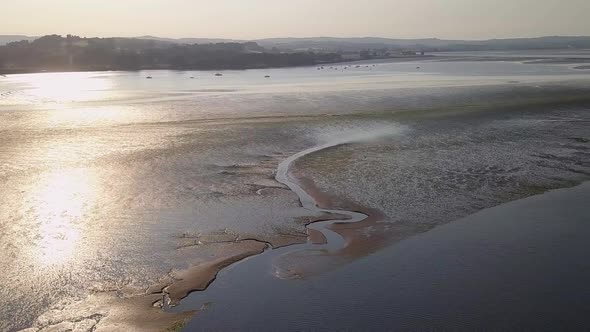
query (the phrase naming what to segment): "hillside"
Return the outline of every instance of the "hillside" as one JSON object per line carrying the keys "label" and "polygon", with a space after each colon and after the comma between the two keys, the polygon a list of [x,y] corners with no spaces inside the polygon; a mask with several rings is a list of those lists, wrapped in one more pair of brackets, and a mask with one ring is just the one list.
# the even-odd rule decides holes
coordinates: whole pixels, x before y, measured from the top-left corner
{"label": "hillside", "polygon": [[11,43],[0,47],[0,73],[9,73],[45,71],[115,70],[166,69],[185,69],[206,70],[301,66],[340,61],[341,55],[330,53],[317,54],[312,52],[270,53],[254,42],[238,43],[219,43],[184,45],[163,41],[126,38],[85,38],[69,35],[65,37],[50,34],[30,42],[26,40]]}

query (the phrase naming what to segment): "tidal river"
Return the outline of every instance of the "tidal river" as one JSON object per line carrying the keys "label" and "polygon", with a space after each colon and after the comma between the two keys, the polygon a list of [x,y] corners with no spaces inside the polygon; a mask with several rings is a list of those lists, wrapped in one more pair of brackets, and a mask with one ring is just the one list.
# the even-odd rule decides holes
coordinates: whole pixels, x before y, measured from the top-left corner
{"label": "tidal river", "polygon": [[4,269],[0,284],[0,331],[25,329],[134,330],[161,330],[195,316],[205,318],[208,312],[194,313],[204,305],[202,290],[216,285],[217,272],[227,275],[245,265],[258,272],[242,277],[252,281],[263,272],[284,283],[304,283],[319,277],[326,278],[400,242],[481,210],[555,189],[575,186],[589,179],[590,71],[575,69],[576,63],[528,62],[503,56],[502,60],[441,57],[409,62],[362,62],[330,66],[222,72],[223,77],[211,72],[158,71],[142,72],[46,73],[0,76],[0,261]]}

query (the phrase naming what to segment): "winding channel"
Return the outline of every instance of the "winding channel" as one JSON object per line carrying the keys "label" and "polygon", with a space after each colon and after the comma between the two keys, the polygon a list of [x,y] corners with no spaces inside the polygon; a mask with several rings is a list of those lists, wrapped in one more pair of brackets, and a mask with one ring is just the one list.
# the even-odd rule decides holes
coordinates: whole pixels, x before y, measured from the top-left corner
{"label": "winding channel", "polygon": [[[326,244],[320,245],[313,245],[315,249],[321,248],[333,251],[341,249],[345,246],[344,239],[337,233],[327,227],[335,223],[356,223],[364,220],[369,217],[362,213],[352,211],[323,209],[319,208],[314,198],[299,185],[296,179],[292,178],[289,172],[291,165],[299,159],[305,156],[325,149],[345,144],[341,142],[335,142],[313,147],[295,154],[281,162],[278,167],[275,179],[288,187],[297,195],[303,208],[313,213],[321,213],[345,215],[349,217],[345,219],[330,220],[320,221],[308,224],[306,228],[315,230],[320,232],[326,237]],[[307,245],[312,245],[310,241],[308,236],[308,241]],[[292,248],[297,250],[300,248]]]}
{"label": "winding channel", "polygon": [[[260,254],[252,256],[233,264],[248,264],[247,275],[241,275],[241,278],[259,278],[263,275],[268,273],[270,267],[274,270],[272,274],[277,278],[284,279],[292,279],[292,277],[284,274],[272,264],[277,257],[307,250],[319,250],[331,252],[344,248],[346,244],[342,236],[328,228],[333,223],[353,223],[360,222],[369,217],[365,214],[351,211],[325,209],[319,208],[314,198],[299,185],[297,180],[290,173],[290,169],[293,163],[304,156],[329,148],[351,143],[350,139],[344,142],[338,141],[310,148],[295,154],[281,162],[277,168],[276,180],[285,185],[297,195],[303,208],[315,214],[335,214],[347,217],[338,219],[317,221],[306,225],[306,229],[312,229],[324,235],[326,240],[324,244],[314,244],[308,234],[306,243],[292,245],[276,248],[269,247]],[[217,286],[214,281],[204,290],[192,292],[176,306],[172,307],[165,305],[163,310],[168,311],[181,312],[198,308],[202,305],[202,299],[207,298],[208,294],[217,292]],[[226,273],[232,273],[231,268]]]}

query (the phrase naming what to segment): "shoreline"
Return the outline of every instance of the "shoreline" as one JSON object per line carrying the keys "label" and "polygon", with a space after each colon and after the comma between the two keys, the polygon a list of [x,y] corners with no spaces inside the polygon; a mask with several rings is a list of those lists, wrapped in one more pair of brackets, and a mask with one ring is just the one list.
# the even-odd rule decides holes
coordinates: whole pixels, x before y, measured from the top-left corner
{"label": "shoreline", "polygon": [[0,68],[0,77],[7,77],[11,75],[52,73],[78,73],[101,72],[131,72],[154,71],[199,71],[204,72],[227,71],[241,71],[271,69],[317,67],[342,64],[369,63],[381,63],[415,61],[474,62],[519,62],[525,64],[568,64],[579,65],[571,68],[581,70],[588,69],[588,65],[583,64],[590,62],[590,58],[568,57],[559,57],[527,56],[529,57],[490,55],[470,55],[452,54],[452,52],[441,54],[433,53],[435,54],[401,56],[379,57],[363,59],[345,59],[338,61],[320,62],[312,64],[277,66],[228,67],[208,68],[184,68],[162,67],[128,68],[110,68],[102,67],[39,69],[40,68]]}
{"label": "shoreline", "polygon": [[343,64],[364,62],[393,61],[413,61],[422,59],[426,60],[439,59],[444,59],[449,57],[430,55],[423,56],[408,56],[362,59],[354,59],[331,62],[320,62],[312,64],[285,66],[263,66],[234,68],[230,67],[208,68],[175,68],[151,67],[131,69],[117,68],[92,67],[86,68],[69,68],[47,69],[25,68],[12,69],[0,68],[0,77],[7,77],[10,75],[33,74],[54,73],[80,73],[103,72],[131,72],[154,71],[197,71],[204,72],[227,71],[242,71],[253,70],[274,69],[316,67],[321,66]]}

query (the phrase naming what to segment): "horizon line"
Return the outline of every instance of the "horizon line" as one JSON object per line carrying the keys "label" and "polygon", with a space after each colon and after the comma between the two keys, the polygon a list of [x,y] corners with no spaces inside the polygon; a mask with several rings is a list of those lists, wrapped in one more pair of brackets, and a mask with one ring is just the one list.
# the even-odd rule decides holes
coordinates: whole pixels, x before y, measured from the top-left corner
{"label": "horizon line", "polygon": [[148,34],[136,36],[86,36],[69,33],[64,34],[60,33],[49,33],[41,35],[13,34],[0,34],[0,36],[16,36],[30,38],[39,38],[44,36],[55,35],[64,36],[71,35],[78,36],[82,38],[119,38],[140,39],[148,37],[154,38],[180,40],[183,39],[205,39],[220,40],[243,41],[253,41],[273,39],[310,39],[321,38],[344,39],[368,39],[373,38],[378,39],[401,40],[430,40],[453,41],[481,41],[500,40],[523,39],[557,38],[590,38],[590,35],[545,35],[529,36],[507,37],[499,37],[475,39],[448,38],[434,37],[417,37],[413,38],[405,37],[393,37],[371,36],[349,36],[345,37],[337,36],[323,35],[300,37],[274,37],[252,38],[251,39],[245,38],[213,37],[170,37]]}

